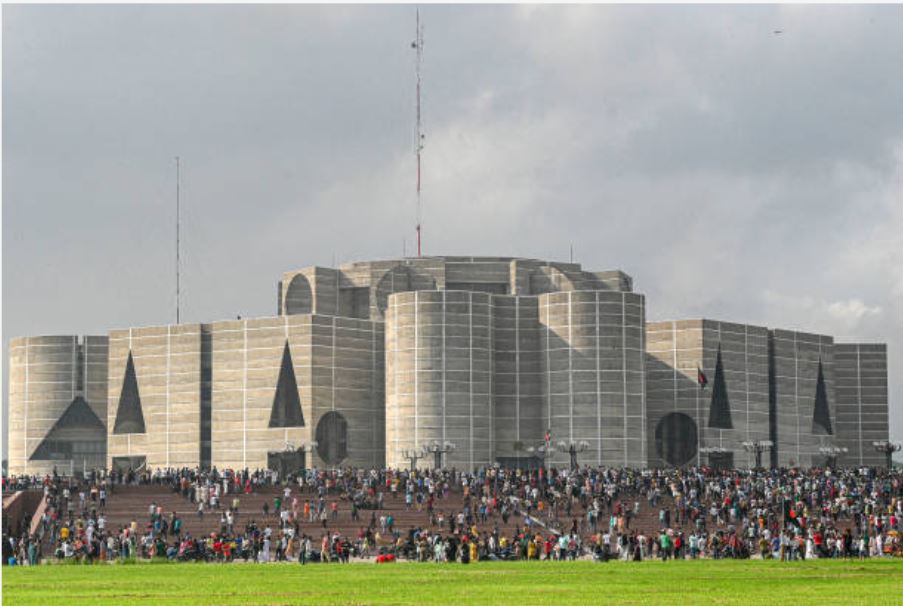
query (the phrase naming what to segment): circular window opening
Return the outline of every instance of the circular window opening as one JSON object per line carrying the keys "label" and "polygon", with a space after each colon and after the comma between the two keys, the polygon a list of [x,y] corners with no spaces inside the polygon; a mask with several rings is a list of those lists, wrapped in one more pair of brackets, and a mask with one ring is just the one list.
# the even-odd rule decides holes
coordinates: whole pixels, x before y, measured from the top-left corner
{"label": "circular window opening", "polygon": [[321,459],[328,465],[339,465],[347,456],[347,422],[343,415],[335,411],[331,411],[322,416],[317,425],[316,434],[317,452]]}
{"label": "circular window opening", "polygon": [[655,443],[658,456],[670,465],[679,466],[687,464],[696,456],[698,443],[696,423],[687,414],[674,412],[666,415],[659,421],[655,431]]}

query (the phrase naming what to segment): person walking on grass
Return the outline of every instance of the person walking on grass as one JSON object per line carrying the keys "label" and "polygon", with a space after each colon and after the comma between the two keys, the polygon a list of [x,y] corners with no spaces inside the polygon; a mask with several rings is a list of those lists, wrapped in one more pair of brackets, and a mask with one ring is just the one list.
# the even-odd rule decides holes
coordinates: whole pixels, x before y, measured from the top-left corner
{"label": "person walking on grass", "polygon": [[660,553],[662,561],[667,561],[670,555],[671,547],[671,540],[666,530],[662,530],[659,538],[660,546],[659,544]]}

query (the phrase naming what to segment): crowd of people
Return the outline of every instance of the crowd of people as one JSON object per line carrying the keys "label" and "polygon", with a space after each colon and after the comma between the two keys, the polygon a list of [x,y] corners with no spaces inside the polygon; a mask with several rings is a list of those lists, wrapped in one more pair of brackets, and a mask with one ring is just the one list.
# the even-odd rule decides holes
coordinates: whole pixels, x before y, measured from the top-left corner
{"label": "crowd of people", "polygon": [[[586,467],[575,470],[490,468],[471,473],[454,470],[312,469],[285,478],[272,471],[173,469],[90,473],[81,478],[51,476],[3,478],[4,495],[16,490],[42,490],[47,504],[35,531],[3,536],[3,563],[36,565],[41,559],[111,561],[135,558],[222,561],[348,562],[354,559],[466,562],[490,560],[623,560],[763,557],[787,560],[838,557],[855,558],[903,556],[903,474],[899,470],[855,469],[716,470],[709,468],[646,471]],[[107,502],[126,486],[158,485],[161,491],[181,494],[184,515],[219,518],[218,530],[200,535],[188,533],[184,517],[151,501],[145,513],[128,523],[112,525],[106,518]],[[244,511],[243,498],[263,493],[268,495],[259,511]],[[402,528],[395,515],[406,520]]]}

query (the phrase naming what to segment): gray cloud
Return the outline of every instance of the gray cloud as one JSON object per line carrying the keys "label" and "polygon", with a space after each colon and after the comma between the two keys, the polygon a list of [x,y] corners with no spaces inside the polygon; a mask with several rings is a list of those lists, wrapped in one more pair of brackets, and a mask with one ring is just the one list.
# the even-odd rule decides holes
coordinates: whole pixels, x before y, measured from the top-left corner
{"label": "gray cloud", "polygon": [[[903,47],[903,8],[894,6],[783,6],[714,7],[588,6],[426,6],[424,229],[427,254],[506,254],[566,259],[572,243],[578,260],[593,268],[619,267],[634,275],[653,319],[700,315],[889,342],[893,434],[903,439],[903,410],[893,404],[903,389],[903,136],[903,81],[898,76]],[[22,334],[85,333],[173,321],[173,160],[179,154],[184,166],[184,317],[191,321],[275,313],[275,280],[282,271],[306,264],[394,256],[413,249],[413,7],[187,6],[5,6],[3,16],[3,339]]]}

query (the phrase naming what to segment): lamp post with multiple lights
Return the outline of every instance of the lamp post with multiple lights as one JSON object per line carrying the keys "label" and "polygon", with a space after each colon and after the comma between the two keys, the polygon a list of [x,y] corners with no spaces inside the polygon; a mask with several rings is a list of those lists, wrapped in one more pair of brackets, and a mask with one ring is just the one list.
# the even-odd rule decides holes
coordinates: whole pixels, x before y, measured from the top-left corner
{"label": "lamp post with multiple lights", "polygon": [[892,457],[893,453],[900,451],[903,446],[901,443],[896,443],[888,441],[873,441],[873,446],[877,452],[885,453],[886,459],[886,466],[888,470],[892,469],[893,464]]}
{"label": "lamp post with multiple lights", "polygon": [[719,455],[728,452],[726,448],[718,446],[709,446],[705,447],[699,448],[700,453],[708,455],[709,463],[710,467],[712,464],[712,459],[711,461],[713,455]]}
{"label": "lamp post with multiple lights", "polygon": [[547,468],[546,460],[549,455],[555,451],[555,447],[549,443],[545,442],[538,445],[529,447],[525,450],[532,456],[539,456],[542,460],[542,464],[543,468]]}
{"label": "lamp post with multiple lights", "polygon": [[434,458],[434,469],[438,470],[443,468],[442,462],[443,455],[454,451],[456,447],[454,443],[447,441],[443,443],[436,440],[425,444],[422,449],[423,453],[431,453]]}
{"label": "lamp post with multiple lights", "polygon": [[849,452],[847,447],[831,446],[823,446],[819,448],[819,452],[826,456],[828,465],[831,469],[836,468],[838,455]]}
{"label": "lamp post with multiple lights", "polygon": [[422,458],[426,457],[426,452],[422,449],[411,448],[402,450],[402,457],[408,459],[410,463],[409,469],[413,471],[417,468],[417,462]]}
{"label": "lamp post with multiple lights", "polygon": [[551,430],[546,430],[543,441],[538,445],[527,447],[526,450],[531,456],[539,456],[542,460],[542,467],[547,469],[547,457],[556,450],[554,445],[551,442]]}
{"label": "lamp post with multiple lights", "polygon": [[559,451],[568,453],[570,457],[570,466],[571,470],[575,470],[579,467],[577,459],[577,454],[588,450],[590,444],[586,441],[572,441],[567,442],[563,441],[558,442],[556,446]]}
{"label": "lamp post with multiple lights", "polygon": [[742,444],[744,448],[747,452],[751,452],[755,454],[755,469],[762,469],[762,453],[769,449],[773,446],[773,442],[770,440],[758,440],[756,441],[744,441]]}

